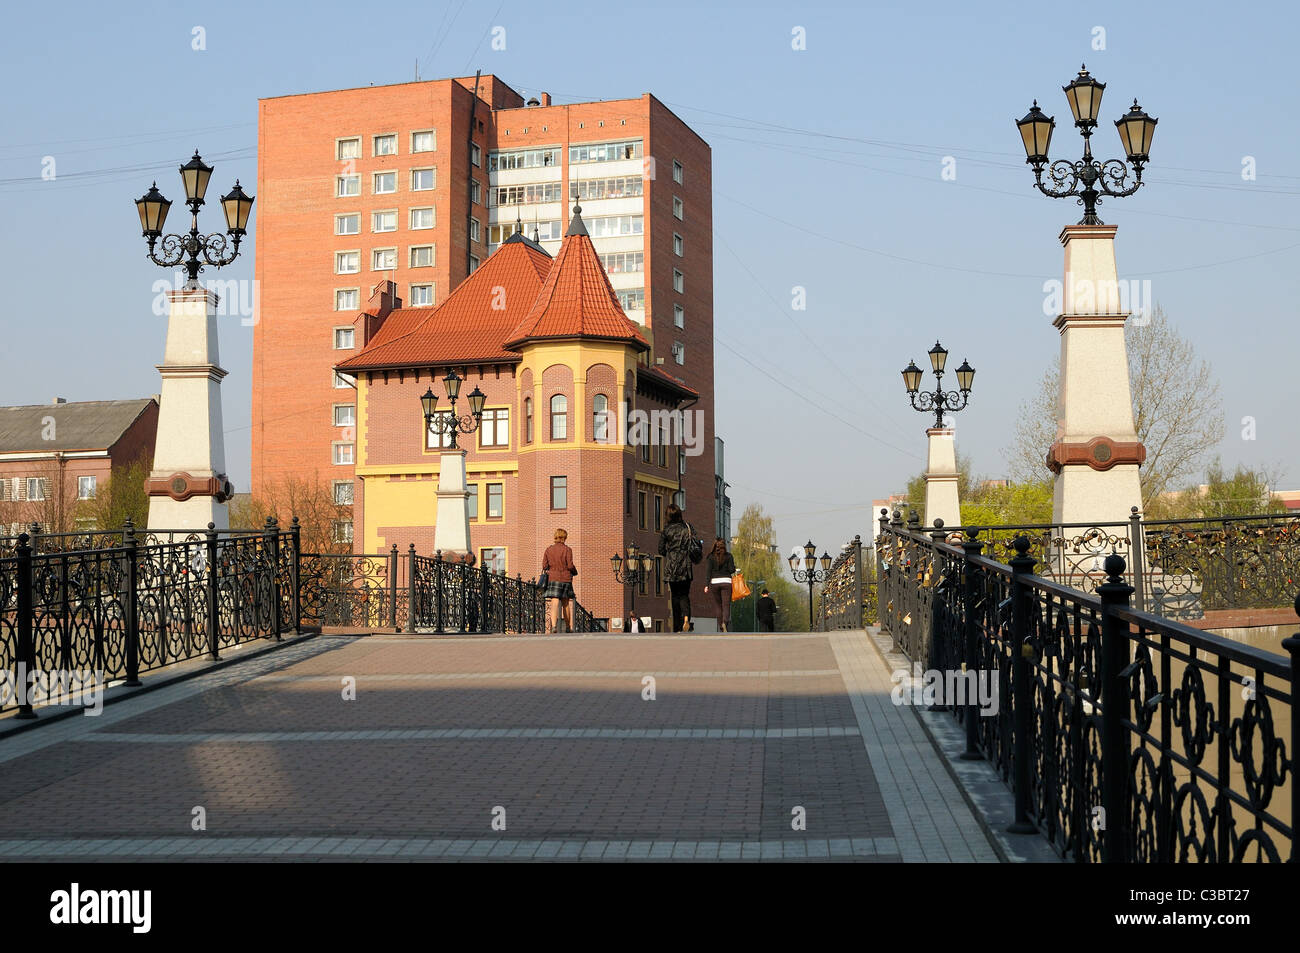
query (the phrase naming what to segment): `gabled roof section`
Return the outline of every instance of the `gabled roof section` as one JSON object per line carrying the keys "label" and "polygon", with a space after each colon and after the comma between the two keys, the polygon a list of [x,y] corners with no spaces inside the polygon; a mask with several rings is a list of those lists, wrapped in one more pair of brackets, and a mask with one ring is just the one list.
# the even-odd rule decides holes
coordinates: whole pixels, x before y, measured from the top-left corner
{"label": "gabled roof section", "polygon": [[533,304],[553,261],[542,247],[518,235],[512,236],[438,306],[431,308],[399,308],[390,313],[379,333],[360,352],[335,366],[344,371],[407,367],[423,367],[441,364],[519,360],[519,355],[502,344]]}
{"label": "gabled roof section", "polygon": [[[97,451],[110,449],[131,427],[153,402],[152,398],[126,400],[94,401],[18,406],[0,408],[0,453],[71,451]],[[53,417],[54,427],[48,425]]]}
{"label": "gabled roof section", "polygon": [[604,270],[582,220],[580,206],[575,206],[571,223],[558,253],[532,307],[507,338],[505,346],[515,348],[527,341],[552,338],[590,338],[626,341],[642,351],[650,350],[649,345],[636,324],[626,317]]}

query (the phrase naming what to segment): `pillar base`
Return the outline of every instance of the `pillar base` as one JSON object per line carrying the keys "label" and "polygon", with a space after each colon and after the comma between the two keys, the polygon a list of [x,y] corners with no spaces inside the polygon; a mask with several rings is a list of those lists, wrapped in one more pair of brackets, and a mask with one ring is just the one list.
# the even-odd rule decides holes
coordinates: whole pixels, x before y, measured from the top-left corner
{"label": "pillar base", "polygon": [[435,527],[435,549],[442,552],[445,560],[451,555],[472,554],[467,505],[468,496],[466,482],[466,450],[449,450],[441,453],[437,500],[437,511]]}

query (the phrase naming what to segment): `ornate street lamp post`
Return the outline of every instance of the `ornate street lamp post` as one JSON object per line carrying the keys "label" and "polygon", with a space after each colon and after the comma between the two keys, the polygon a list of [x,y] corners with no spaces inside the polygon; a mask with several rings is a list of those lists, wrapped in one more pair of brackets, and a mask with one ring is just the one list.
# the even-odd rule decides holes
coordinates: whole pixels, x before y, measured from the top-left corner
{"label": "ornate street lamp post", "polygon": [[643,579],[647,578],[652,570],[654,561],[652,555],[641,553],[634,542],[628,546],[626,557],[616,553],[611,558],[611,565],[615,579],[631,587],[639,587]]}
{"label": "ornate street lamp post", "polygon": [[935,429],[944,428],[944,414],[958,412],[967,406],[975,371],[966,360],[956,369],[959,391],[944,391],[942,383],[948,352],[937,340],[935,346],[928,352],[936,380],[936,389],[932,391],[920,391],[923,372],[912,360],[901,373],[913,408],[918,411],[935,414]]}
{"label": "ornate street lamp post", "polygon": [[816,546],[809,540],[804,547],[803,569],[799,569],[800,558],[797,552],[790,556],[788,562],[796,583],[807,583],[809,591],[809,626],[811,632],[814,626],[813,605],[813,591],[815,584],[826,581],[833,559],[825,551],[820,558],[821,570],[817,569],[818,558],[816,554]]}
{"label": "ornate street lamp post", "polygon": [[[227,224],[227,234],[202,235],[198,230],[197,217],[199,208],[204,205],[206,192],[213,168],[205,164],[196,150],[191,160],[179,168],[192,218],[188,235],[171,234],[163,236],[162,231],[171,203],[158,190],[155,181],[148,192],[136,201],[144,238],[148,244],[148,258],[162,267],[171,267],[183,262],[188,274],[187,288],[197,287],[197,276],[206,264],[219,268],[231,263],[237,258],[255,197],[245,194],[237,180],[231,192],[221,198]],[[161,249],[156,248],[161,237]]]}
{"label": "ornate street lamp post", "polygon": [[438,398],[429,387],[420,399],[427,431],[443,436],[450,434],[449,450],[458,450],[458,434],[471,434],[479,428],[486,396],[477,386],[468,396],[471,414],[458,416],[455,409],[462,380],[452,368],[443,380],[447,396],[451,404],[451,412],[437,413]]}
{"label": "ornate street lamp post", "polygon": [[[1077,203],[1085,207],[1081,225],[1102,225],[1095,211],[1103,196],[1121,197],[1133,194],[1142,184],[1142,167],[1147,162],[1157,120],[1144,112],[1135,99],[1132,108],[1114,123],[1132,168],[1131,185],[1129,167],[1119,159],[1097,160],[1092,156],[1090,139],[1096,124],[1105,84],[1096,81],[1084,67],[1070,84],[1063,88],[1084,143],[1083,157],[1076,161],[1061,159],[1049,163],[1048,150],[1055,123],[1054,118],[1044,114],[1035,101],[1028,114],[1017,122],[1029,164],[1033,166],[1036,187],[1044,194],[1056,198],[1077,197]],[[1044,185],[1043,174],[1045,166],[1052,184]]]}

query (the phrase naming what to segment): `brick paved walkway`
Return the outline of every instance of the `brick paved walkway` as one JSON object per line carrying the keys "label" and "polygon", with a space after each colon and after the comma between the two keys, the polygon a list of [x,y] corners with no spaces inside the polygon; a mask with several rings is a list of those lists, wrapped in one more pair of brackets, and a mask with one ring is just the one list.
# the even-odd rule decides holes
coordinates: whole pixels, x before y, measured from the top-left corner
{"label": "brick paved walkway", "polygon": [[[992,861],[997,857],[910,710],[891,704],[889,670],[870,641],[860,633],[772,636],[579,636],[547,638],[318,638],[108,706],[100,717],[73,717],[0,741],[0,859],[635,859],[825,859],[871,861]],[[344,680],[355,679],[356,700],[344,700]],[[201,806],[207,830],[192,831],[192,820]],[[654,677],[654,700],[644,698],[646,676]]]}

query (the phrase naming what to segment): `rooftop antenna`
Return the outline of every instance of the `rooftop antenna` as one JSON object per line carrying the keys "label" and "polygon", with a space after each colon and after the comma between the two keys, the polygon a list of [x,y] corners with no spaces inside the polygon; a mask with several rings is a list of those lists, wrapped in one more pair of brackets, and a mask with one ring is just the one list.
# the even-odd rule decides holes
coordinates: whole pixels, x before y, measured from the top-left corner
{"label": "rooftop antenna", "polygon": [[537,222],[538,215],[538,211],[534,208],[534,225],[532,239],[535,244],[539,241],[539,234]]}
{"label": "rooftop antenna", "polygon": [[415,60],[414,78],[417,83],[420,79],[419,68],[419,61],[417,57]]}

